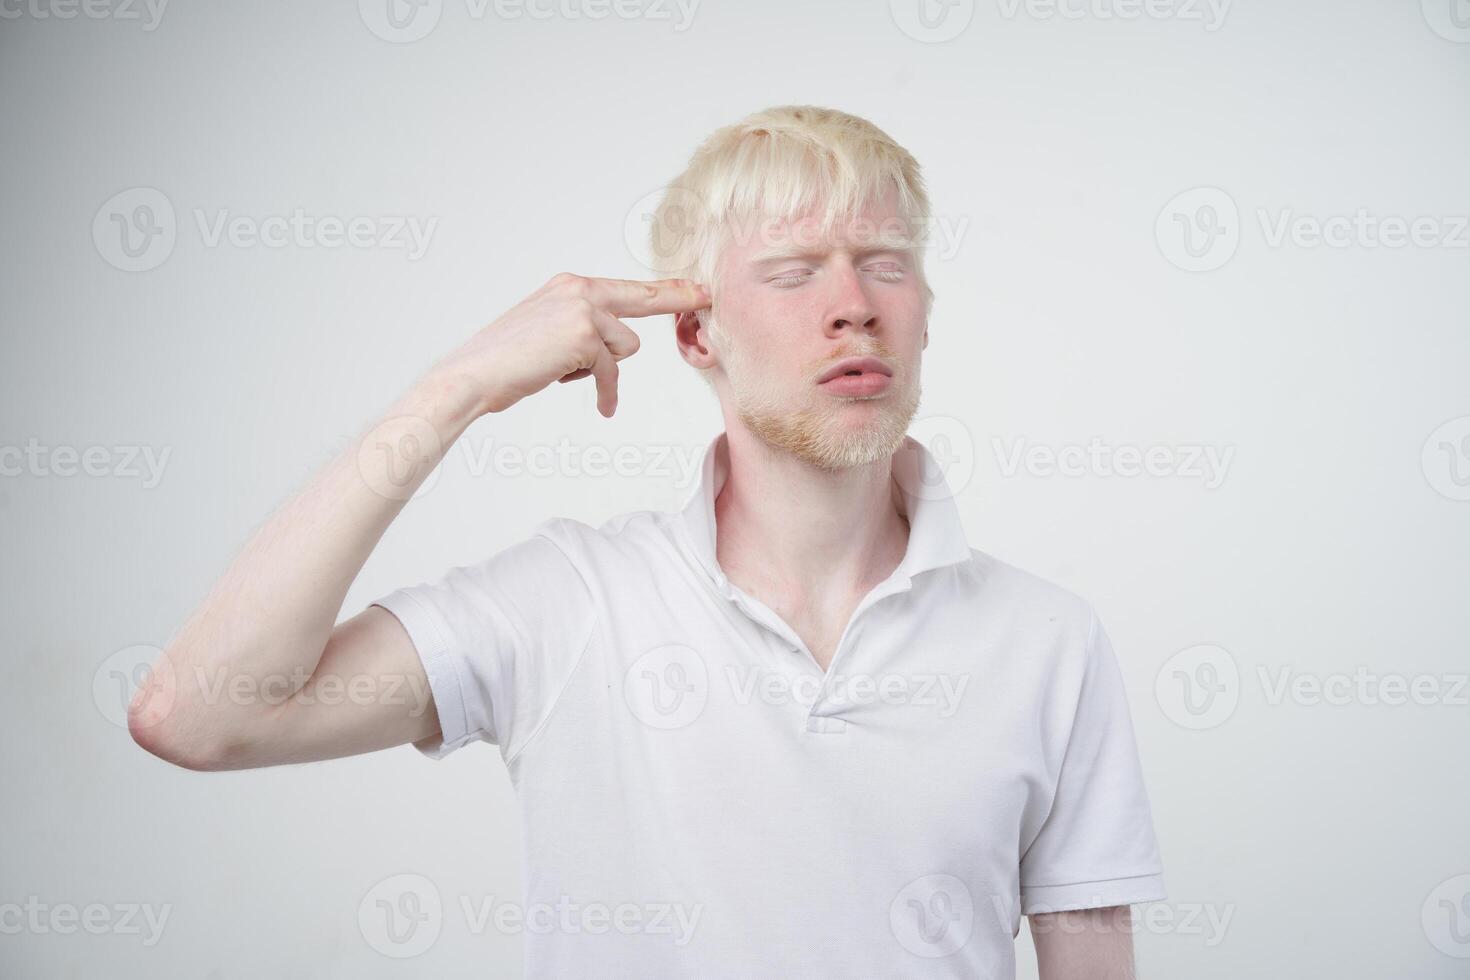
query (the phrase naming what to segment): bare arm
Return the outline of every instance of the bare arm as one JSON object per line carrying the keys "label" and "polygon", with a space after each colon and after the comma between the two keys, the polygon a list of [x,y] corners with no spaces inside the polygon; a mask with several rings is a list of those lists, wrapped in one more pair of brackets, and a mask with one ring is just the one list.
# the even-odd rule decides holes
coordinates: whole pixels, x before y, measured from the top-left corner
{"label": "bare arm", "polygon": [[1036,952],[1039,980],[1135,980],[1130,907],[1125,905],[1101,908],[1030,915],[1029,920]]}
{"label": "bare arm", "polygon": [[406,633],[393,615],[374,606],[334,626],[348,589],[394,518],[449,448],[478,416],[504,409],[555,381],[595,376],[600,413],[611,417],[616,407],[617,361],[637,351],[638,337],[616,317],[698,310],[709,303],[702,288],[680,281],[642,283],[563,275],[553,279],[434,367],[378,421],[261,526],[169,645],[129,707],[129,727],[135,740],[150,752],[178,765],[199,770],[237,769],[340,757],[420,740],[440,731],[425,672]]}

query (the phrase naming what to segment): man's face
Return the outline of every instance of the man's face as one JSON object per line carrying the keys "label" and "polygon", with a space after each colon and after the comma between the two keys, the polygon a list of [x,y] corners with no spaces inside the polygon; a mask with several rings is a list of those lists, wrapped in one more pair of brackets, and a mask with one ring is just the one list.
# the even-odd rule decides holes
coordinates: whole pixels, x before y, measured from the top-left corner
{"label": "man's face", "polygon": [[[891,457],[901,443],[919,403],[921,353],[927,342],[925,298],[916,263],[916,232],[899,219],[896,188],[885,199],[838,223],[825,238],[820,231],[820,212],[789,221],[770,220],[730,230],[722,256],[712,351],[716,365],[713,379],[729,427],[732,415],[764,442],[826,470],[835,470]],[[877,359],[848,365],[851,358]],[[835,370],[840,372],[836,380],[823,382]]]}

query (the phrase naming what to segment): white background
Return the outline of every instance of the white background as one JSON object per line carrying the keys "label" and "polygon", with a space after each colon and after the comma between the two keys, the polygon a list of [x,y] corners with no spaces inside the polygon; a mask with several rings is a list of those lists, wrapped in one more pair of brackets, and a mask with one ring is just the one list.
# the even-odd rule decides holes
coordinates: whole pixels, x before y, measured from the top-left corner
{"label": "white background", "polygon": [[[1465,597],[1470,576],[1470,357],[1466,183],[1470,10],[1449,1],[1199,4],[936,2],[927,37],[911,3],[702,2],[686,25],[674,6],[595,20],[576,4],[545,18],[430,0],[408,41],[387,29],[383,1],[170,4],[162,13],[7,0],[1,21],[0,428],[3,620],[0,905],[168,907],[158,942],[116,924],[97,935],[0,924],[0,972],[9,976],[254,977],[514,976],[521,937],[469,929],[458,901],[519,898],[518,828],[507,776],[493,746],[475,745],[436,765],[408,747],[328,763],[213,775],[170,768],[130,742],[115,674],[170,637],[256,525],[369,423],[431,362],[558,271],[641,277],[624,230],[709,131],[769,104],[825,104],[870,118],[920,159],[941,225],[965,230],[952,254],[930,257],[935,303],[917,434],[944,432],[971,544],[1078,591],[1098,607],[1126,674],[1170,892],[1136,937],[1141,977],[1452,978],[1470,971],[1467,723]],[[638,478],[500,473],[461,454],[558,444],[697,452],[720,425],[711,395],[675,354],[668,318],[637,322],[644,349],[624,365],[618,416],[598,417],[590,381],[553,389],[474,426],[430,491],[406,507],[348,595],[344,618],[387,591],[487,557],[551,515],[588,520],[681,501],[688,478],[650,463]],[[196,215],[261,220],[299,208],[310,217],[435,220],[427,249],[211,244]],[[383,879],[407,872],[430,880],[446,906],[437,940],[415,958],[383,956],[360,927],[359,905]],[[1133,477],[1094,466],[1077,476],[1006,465],[1011,449],[1084,447],[1095,437],[1106,447],[1231,453],[1219,481],[1183,468]],[[1435,243],[1386,247],[1355,229],[1341,247],[1274,236],[1283,215],[1300,230],[1362,209],[1369,222],[1428,220]],[[173,236],[127,272],[110,215],[133,216],[132,188],[155,188],[174,210]],[[1282,678],[1349,679],[1361,668],[1370,683],[1332,705],[1274,688]],[[1221,203],[1237,211],[1195,272],[1179,237]],[[72,474],[63,455],[16,467],[24,447],[109,447],[102,475]],[[1395,677],[1439,692],[1426,704],[1384,704],[1372,683]],[[1224,666],[1210,713],[1179,679]],[[158,481],[113,447],[169,452]],[[1035,976],[1024,926],[1020,976]]]}

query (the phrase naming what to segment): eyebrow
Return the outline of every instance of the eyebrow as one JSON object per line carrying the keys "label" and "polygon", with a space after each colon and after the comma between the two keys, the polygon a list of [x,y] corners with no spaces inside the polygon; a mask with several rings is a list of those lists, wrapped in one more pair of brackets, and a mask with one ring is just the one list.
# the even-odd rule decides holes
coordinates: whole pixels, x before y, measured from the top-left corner
{"label": "eyebrow", "polygon": [[[818,249],[789,245],[772,247],[755,254],[749,261],[749,265],[761,265],[773,262],[794,259],[815,259],[824,257],[829,251]],[[884,252],[913,252],[918,250],[919,244],[915,239],[905,236],[898,236],[877,239],[858,250],[856,254],[861,257]]]}

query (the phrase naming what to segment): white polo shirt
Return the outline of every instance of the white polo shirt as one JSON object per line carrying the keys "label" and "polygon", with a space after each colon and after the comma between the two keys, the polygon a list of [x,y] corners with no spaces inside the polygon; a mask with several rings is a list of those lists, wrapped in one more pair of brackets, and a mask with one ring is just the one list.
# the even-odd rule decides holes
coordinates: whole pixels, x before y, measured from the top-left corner
{"label": "white polo shirt", "polygon": [[1090,605],[1073,593],[970,547],[936,459],[910,436],[894,458],[892,486],[911,527],[905,558],[858,604],[825,674],[781,617],[728,581],[716,561],[714,501],[729,471],[726,435],[709,443],[698,484],[681,510],[627,512],[595,528],[566,518],[544,522],[526,539],[485,560],[378,600],[401,620],[425,663],[443,732],[415,746],[436,759],[475,740],[498,744],[515,788],[523,819],[525,895],[518,922],[530,977],[1014,977],[1014,943],[1022,914],[1162,900],[1162,870],[1121,674],[1107,636]]}

